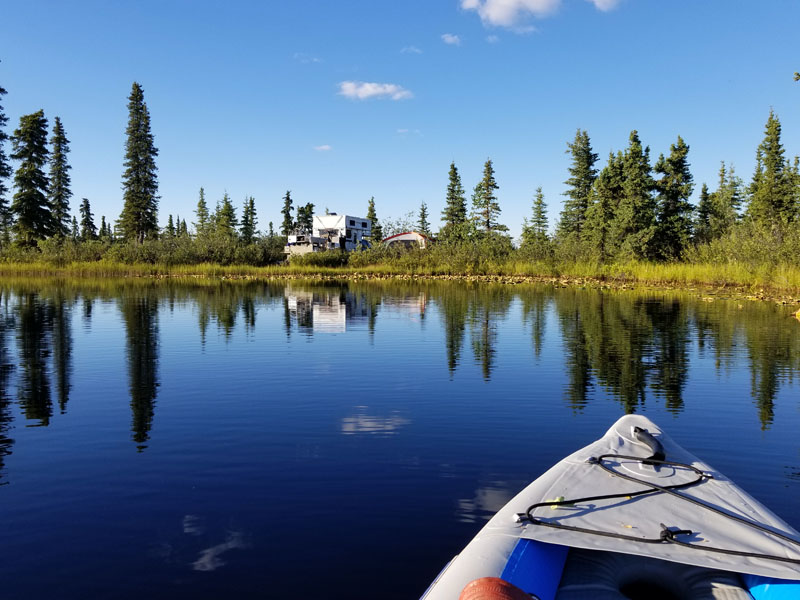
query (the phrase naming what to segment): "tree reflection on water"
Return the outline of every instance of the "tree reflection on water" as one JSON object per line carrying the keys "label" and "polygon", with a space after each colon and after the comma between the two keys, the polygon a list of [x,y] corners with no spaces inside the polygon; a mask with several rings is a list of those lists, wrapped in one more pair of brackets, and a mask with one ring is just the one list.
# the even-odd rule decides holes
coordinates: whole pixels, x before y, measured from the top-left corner
{"label": "tree reflection on water", "polygon": [[256,331],[261,310],[276,311],[283,317],[273,322],[290,338],[295,333],[313,337],[367,330],[371,340],[381,327],[382,315],[396,314],[421,326],[429,319],[430,336],[440,336],[443,364],[451,380],[465,368],[464,347],[468,338],[475,367],[486,382],[493,380],[500,358],[498,347],[522,326],[529,334],[529,345],[512,349],[516,353],[530,352],[535,362],[557,353],[565,381],[563,400],[572,411],[581,412],[601,394],[614,398],[627,413],[643,409],[650,396],[663,401],[664,408],[675,415],[684,410],[691,355],[711,359],[718,374],[729,374],[744,364],[750,374],[751,395],[761,427],[767,430],[775,419],[775,403],[781,389],[800,372],[800,324],[785,320],[780,308],[765,303],[728,301],[708,302],[680,294],[530,286],[435,282],[267,283],[207,282],[201,285],[145,283],[44,281],[5,282],[0,287],[0,478],[13,442],[10,437],[15,401],[26,425],[48,426],[53,418],[53,389],[60,413],[68,411],[74,368],[73,319],[80,319],[87,331],[95,317],[94,303],[114,301],[124,327],[132,437],[138,449],[144,450],[151,436],[159,387],[160,313],[188,309],[195,315],[201,347],[206,345],[209,328],[215,326],[226,341],[241,333],[259,341]]}

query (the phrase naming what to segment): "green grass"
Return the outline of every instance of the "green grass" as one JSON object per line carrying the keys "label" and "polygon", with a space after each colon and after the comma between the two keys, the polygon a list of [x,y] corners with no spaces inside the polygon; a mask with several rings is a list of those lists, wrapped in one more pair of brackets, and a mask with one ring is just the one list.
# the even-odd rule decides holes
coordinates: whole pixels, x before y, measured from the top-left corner
{"label": "green grass", "polygon": [[0,276],[9,277],[139,278],[222,279],[261,279],[306,277],[341,278],[397,278],[418,277],[445,278],[485,278],[591,280],[612,285],[637,284],[660,287],[727,286],[748,289],[767,289],[800,295],[800,268],[792,265],[752,266],[730,263],[718,264],[660,263],[635,262],[622,264],[575,263],[560,265],[514,259],[503,261],[486,261],[463,268],[441,261],[414,262],[400,259],[360,266],[331,267],[296,264],[259,267],[243,265],[223,265],[205,263],[196,265],[128,264],[103,260],[95,262],[75,262],[63,265],[55,265],[45,261],[24,263],[0,262]]}

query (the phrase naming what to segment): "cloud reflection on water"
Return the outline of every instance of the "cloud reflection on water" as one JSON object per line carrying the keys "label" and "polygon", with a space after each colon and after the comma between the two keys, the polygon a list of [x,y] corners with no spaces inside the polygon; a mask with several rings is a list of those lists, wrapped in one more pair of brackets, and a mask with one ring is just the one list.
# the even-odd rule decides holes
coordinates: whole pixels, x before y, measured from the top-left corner
{"label": "cloud reflection on water", "polygon": [[228,551],[238,549],[245,549],[250,546],[245,539],[244,533],[232,531],[227,533],[226,541],[208,548],[201,551],[197,560],[192,563],[193,570],[207,572],[213,571],[225,565],[227,563],[220,557]]}
{"label": "cloud reflection on water", "polygon": [[397,414],[393,414],[387,417],[369,415],[365,414],[366,406],[357,406],[357,414],[343,418],[342,423],[341,430],[344,435],[369,434],[373,435],[376,434],[393,435],[403,426],[410,424],[410,420]]}
{"label": "cloud reflection on water", "polygon": [[506,482],[493,482],[476,490],[472,498],[458,499],[456,511],[458,520],[465,523],[474,523],[488,520],[512,498],[513,494]]}

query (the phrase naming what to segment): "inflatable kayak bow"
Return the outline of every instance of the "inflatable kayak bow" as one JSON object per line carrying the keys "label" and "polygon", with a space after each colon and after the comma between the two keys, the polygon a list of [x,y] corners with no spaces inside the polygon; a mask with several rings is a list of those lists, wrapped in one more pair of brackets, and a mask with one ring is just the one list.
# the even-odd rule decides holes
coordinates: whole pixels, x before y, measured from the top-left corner
{"label": "inflatable kayak bow", "polygon": [[541,600],[652,600],[656,598],[748,600],[800,599],[800,534],[720,473],[683,449],[646,417],[629,414],[617,421],[601,439],[563,459],[513,498],[445,568],[421,598],[429,600],[537,598]]}

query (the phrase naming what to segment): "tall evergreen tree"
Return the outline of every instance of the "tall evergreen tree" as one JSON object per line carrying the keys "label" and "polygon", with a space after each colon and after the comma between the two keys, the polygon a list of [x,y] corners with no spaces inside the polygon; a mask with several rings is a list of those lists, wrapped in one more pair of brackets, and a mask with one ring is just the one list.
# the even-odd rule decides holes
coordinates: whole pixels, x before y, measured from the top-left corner
{"label": "tall evergreen tree", "polygon": [[206,233],[208,229],[209,219],[209,213],[207,204],[205,198],[204,188],[202,186],[199,191],[199,198],[195,212],[197,220],[194,224],[197,235],[202,235]]}
{"label": "tall evergreen tree", "polygon": [[736,176],[733,165],[727,167],[722,161],[719,173],[718,189],[711,196],[711,211],[709,215],[709,239],[717,239],[727,234],[738,220],[742,197],[742,180]]}
{"label": "tall evergreen tree", "polygon": [[90,203],[87,198],[82,198],[82,202],[80,206],[80,239],[83,241],[88,241],[97,239],[97,230],[93,220],[93,215],[91,211]]}
{"label": "tall evergreen tree", "polygon": [[476,186],[472,197],[473,211],[473,218],[478,228],[488,235],[500,231],[506,231],[507,227],[498,223],[499,215],[501,211],[495,192],[499,187],[495,180],[493,167],[491,159],[487,159],[484,168],[483,178]]}
{"label": "tall evergreen tree", "polygon": [[429,237],[431,233],[430,228],[430,224],[428,220],[428,211],[426,203],[423,200],[420,207],[417,225],[417,228],[419,232]]}
{"label": "tall evergreen tree", "polygon": [[521,248],[534,251],[537,255],[542,253],[545,248],[548,241],[547,229],[548,227],[547,210],[543,195],[542,188],[538,187],[535,193],[532,210],[531,220],[523,219]]}
{"label": "tall evergreen tree", "polygon": [[442,212],[443,230],[442,234],[446,237],[447,230],[463,224],[467,221],[467,210],[465,193],[458,170],[454,162],[451,162],[449,173],[449,180],[446,193],[445,206]]}
{"label": "tall evergreen tree", "polygon": [[713,209],[711,193],[709,193],[707,184],[703,182],[701,189],[696,210],[696,218],[693,230],[695,243],[707,243],[712,239],[711,230],[711,221]]}
{"label": "tall evergreen tree", "polygon": [[238,220],[236,216],[236,212],[234,207],[227,192],[225,192],[221,201],[217,206],[214,217],[215,228],[216,232],[227,236],[234,237],[237,235]]}
{"label": "tall evergreen tree", "polygon": [[71,225],[71,236],[72,240],[76,242],[80,240],[80,233],[79,226],[77,218],[73,215]]}
{"label": "tall evergreen tree", "polygon": [[241,224],[240,233],[241,239],[244,244],[251,244],[254,240],[256,229],[257,219],[254,201],[254,197],[251,196],[245,199]]}
{"label": "tall evergreen tree", "polygon": [[288,236],[294,230],[295,224],[292,217],[292,200],[290,190],[287,191],[283,199],[284,203],[283,207],[281,211],[283,218],[280,231],[282,236]]}
{"label": "tall evergreen tree", "polygon": [[168,221],[164,232],[167,237],[172,238],[176,237],[176,229],[172,214],[168,214]]}
{"label": "tall evergreen tree", "polygon": [[533,211],[531,223],[534,233],[538,239],[543,240],[547,239],[548,220],[547,215],[547,208],[544,201],[544,197],[541,186],[536,189],[533,207]]}
{"label": "tall evergreen tree", "polygon": [[298,233],[309,234],[313,231],[313,218],[314,204],[308,202],[306,205],[297,207],[297,218],[296,222]]}
{"label": "tall evergreen tree", "polygon": [[657,230],[654,242],[654,256],[666,260],[679,259],[691,239],[691,216],[693,208],[689,201],[693,188],[693,178],[689,168],[688,155],[689,147],[679,135],[676,143],[670,146],[670,155],[666,158],[661,154],[653,169],[662,176],[654,183],[657,193]]}
{"label": "tall evergreen tree", "polygon": [[630,133],[629,145],[623,156],[622,167],[622,196],[616,209],[612,230],[612,237],[622,256],[626,258],[645,259],[651,257],[653,237],[655,233],[656,217],[656,204],[653,194],[654,184],[651,174],[651,167],[649,161],[649,148],[643,148],[637,130]]}
{"label": "tall evergreen tree", "polygon": [[368,209],[366,217],[371,223],[371,239],[378,242],[383,241],[383,231],[376,213],[374,196],[370,198],[368,205]]}
{"label": "tall evergreen tree", "polygon": [[6,182],[12,173],[12,169],[5,152],[5,144],[9,136],[5,131],[5,127],[8,123],[8,119],[3,110],[2,101],[2,97],[7,93],[5,89],[0,86],[0,247],[7,244],[10,240],[11,214],[8,203],[7,194],[9,190]]}
{"label": "tall evergreen tree", "polygon": [[597,175],[597,170],[593,167],[599,157],[592,150],[589,137],[587,131],[578,129],[574,141],[567,144],[568,148],[566,152],[572,154],[572,163],[569,170],[571,177],[564,182],[569,188],[564,193],[567,198],[560,216],[558,227],[559,236],[580,235],[583,229],[593,183]]}
{"label": "tall evergreen tree", "polygon": [[13,150],[11,158],[20,162],[14,178],[16,192],[13,197],[11,209],[17,219],[12,227],[17,244],[29,247],[36,246],[37,241],[45,238],[50,234],[51,215],[47,200],[48,180],[43,170],[48,158],[47,141],[47,120],[42,109],[33,114],[21,116],[19,126],[12,138]]}
{"label": "tall evergreen tree", "polygon": [[794,204],[787,164],[781,139],[781,126],[775,112],[771,110],[765,127],[765,137],[757,150],[757,166],[749,190],[750,198],[747,215],[757,223],[773,225],[783,222],[790,222],[795,219],[797,208]]}
{"label": "tall evergreen tree", "polygon": [[104,214],[101,218],[101,224],[99,232],[99,238],[103,241],[107,241],[110,239],[111,235],[110,229],[107,223]]}
{"label": "tall evergreen tree", "polygon": [[607,164],[596,179],[593,186],[587,211],[587,217],[582,234],[583,239],[590,246],[594,258],[601,262],[605,262],[616,253],[617,247],[614,231],[615,218],[617,210],[624,194],[623,183],[624,179],[623,172],[624,154],[620,151],[615,154],[610,152]]}
{"label": "tall evergreen tree", "polygon": [[71,179],[69,174],[70,166],[67,160],[67,155],[69,151],[69,141],[66,136],[60,117],[55,117],[54,124],[50,141],[51,147],[49,181],[49,205],[52,218],[51,231],[53,235],[65,237],[69,234],[71,218],[69,208],[69,201],[72,195],[70,187]]}
{"label": "tall evergreen tree", "polygon": [[126,240],[135,240],[141,243],[148,237],[156,237],[158,229],[157,220],[158,196],[157,167],[155,161],[158,151],[154,144],[154,139],[151,132],[149,111],[144,100],[143,89],[138,83],[134,81],[128,104],[129,115],[126,133],[127,138],[123,178],[123,195],[124,205],[120,220],[120,226]]}

